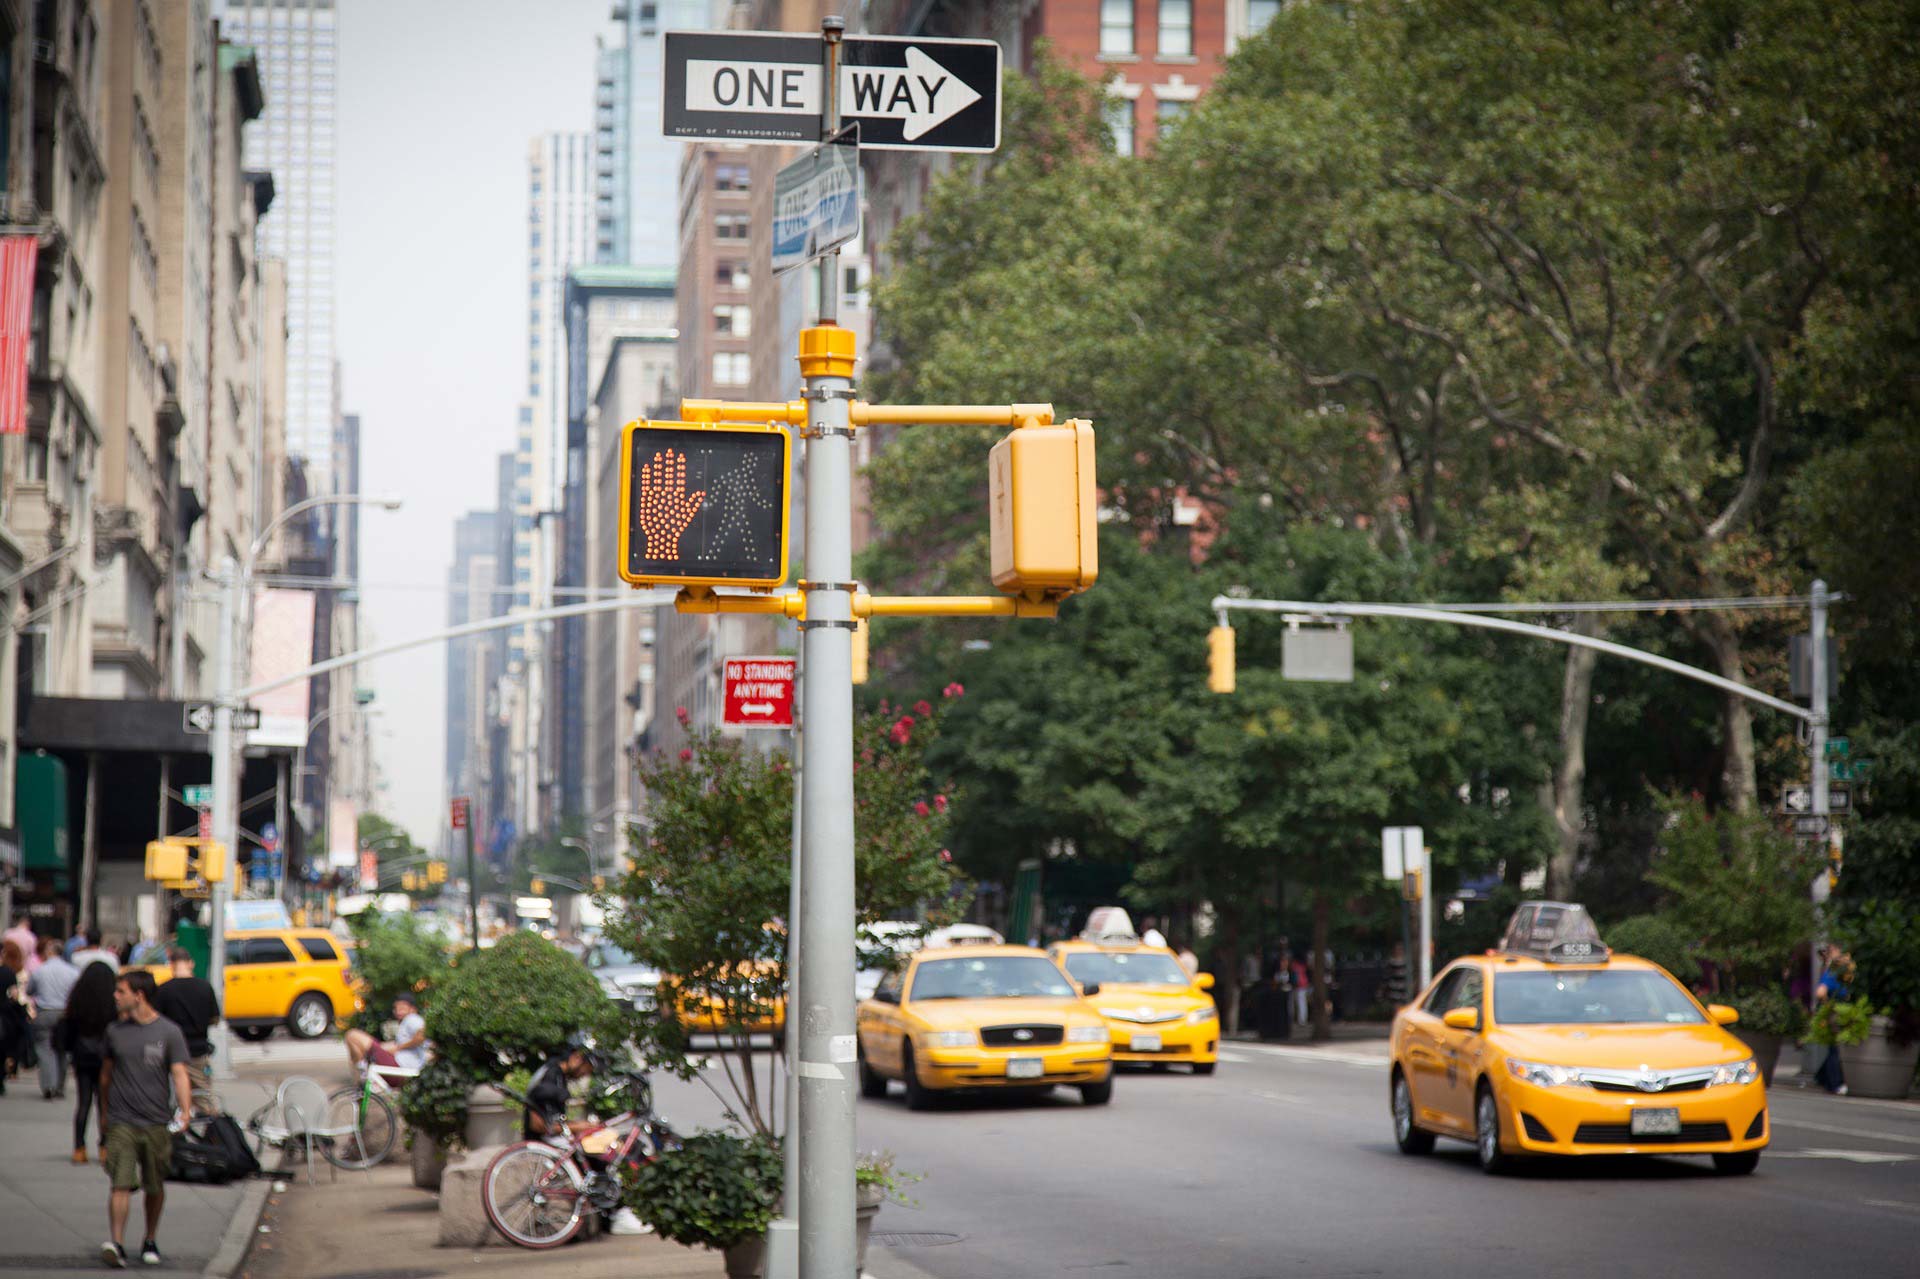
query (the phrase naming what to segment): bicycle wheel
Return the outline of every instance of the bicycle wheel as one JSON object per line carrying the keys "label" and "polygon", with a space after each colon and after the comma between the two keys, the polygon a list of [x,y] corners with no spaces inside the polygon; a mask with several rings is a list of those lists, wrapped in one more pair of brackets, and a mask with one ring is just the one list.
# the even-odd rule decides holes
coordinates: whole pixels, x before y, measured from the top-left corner
{"label": "bicycle wheel", "polygon": [[521,1142],[505,1149],[491,1161],[483,1177],[482,1200],[489,1221],[511,1242],[530,1249],[547,1249],[566,1243],[582,1228],[587,1210],[586,1186],[578,1171],[564,1154],[543,1142]]}
{"label": "bicycle wheel", "polygon": [[319,1144],[324,1157],[335,1166],[351,1170],[364,1170],[378,1165],[389,1155],[396,1141],[399,1124],[392,1102],[385,1096],[357,1084],[336,1090],[328,1097],[326,1127],[336,1135]]}

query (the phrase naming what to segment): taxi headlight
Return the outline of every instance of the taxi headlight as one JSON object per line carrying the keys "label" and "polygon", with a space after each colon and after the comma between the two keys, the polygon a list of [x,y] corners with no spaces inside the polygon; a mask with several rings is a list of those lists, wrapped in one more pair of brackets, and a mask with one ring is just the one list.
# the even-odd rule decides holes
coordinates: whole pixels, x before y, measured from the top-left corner
{"label": "taxi headlight", "polygon": [[1573,1068],[1530,1062],[1518,1059],[1507,1058],[1507,1068],[1512,1076],[1524,1082],[1542,1087],[1557,1087],[1580,1082],[1579,1072]]}
{"label": "taxi headlight", "polygon": [[1067,1028],[1066,1041],[1070,1043],[1103,1043],[1109,1040],[1110,1032],[1105,1025],[1097,1026],[1075,1026]]}
{"label": "taxi headlight", "polygon": [[968,1030],[928,1031],[922,1035],[922,1041],[925,1046],[939,1048],[969,1047],[975,1043],[975,1032]]}
{"label": "taxi headlight", "polygon": [[1187,1015],[1186,1020],[1189,1024],[1198,1024],[1217,1020],[1217,1009],[1212,1005],[1202,1008],[1193,1010]]}
{"label": "taxi headlight", "polygon": [[1741,1062],[1719,1066],[1709,1081],[1709,1086],[1749,1084],[1760,1076],[1755,1060],[1750,1058]]}

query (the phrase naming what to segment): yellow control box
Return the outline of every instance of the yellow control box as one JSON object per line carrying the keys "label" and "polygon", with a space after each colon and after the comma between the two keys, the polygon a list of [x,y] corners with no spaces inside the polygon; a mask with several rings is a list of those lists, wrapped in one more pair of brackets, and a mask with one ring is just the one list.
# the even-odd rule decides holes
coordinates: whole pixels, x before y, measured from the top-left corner
{"label": "yellow control box", "polygon": [[146,847],[145,868],[145,878],[152,881],[184,881],[188,879],[189,849],[185,844],[173,841],[164,840],[149,842]]}
{"label": "yellow control box", "polygon": [[989,461],[991,539],[990,570],[995,587],[1009,594],[1059,598],[1089,589],[1098,577],[1095,431],[1087,420],[1071,420],[1060,425],[1022,427],[992,446]]}

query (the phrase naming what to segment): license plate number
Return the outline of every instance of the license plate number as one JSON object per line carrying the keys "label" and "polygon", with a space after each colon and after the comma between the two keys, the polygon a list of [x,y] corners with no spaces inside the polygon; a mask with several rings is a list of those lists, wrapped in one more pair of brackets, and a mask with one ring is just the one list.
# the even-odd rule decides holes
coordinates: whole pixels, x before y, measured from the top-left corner
{"label": "license plate number", "polygon": [[1044,1062],[1038,1058],[1015,1058],[1009,1060],[1006,1073],[1009,1079],[1027,1079],[1041,1077],[1044,1073]]}
{"label": "license plate number", "polygon": [[1130,1041],[1130,1051],[1137,1052],[1156,1052],[1161,1050],[1162,1046],[1161,1036],[1157,1034],[1132,1034]]}
{"label": "license plate number", "polygon": [[1678,1135],[1681,1130],[1680,1116],[1677,1108],[1634,1109],[1630,1118],[1630,1134],[1635,1136]]}

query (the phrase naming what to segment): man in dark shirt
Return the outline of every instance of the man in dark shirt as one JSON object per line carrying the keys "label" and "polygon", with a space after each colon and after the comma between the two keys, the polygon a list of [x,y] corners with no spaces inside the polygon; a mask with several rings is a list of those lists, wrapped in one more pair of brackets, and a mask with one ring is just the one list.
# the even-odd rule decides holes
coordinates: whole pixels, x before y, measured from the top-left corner
{"label": "man in dark shirt", "polygon": [[211,1079],[209,1028],[220,1020],[220,1005],[210,983],[194,974],[194,961],[190,953],[177,946],[168,951],[172,977],[155,991],[152,1003],[155,1010],[179,1027],[185,1039],[190,1059],[188,1070],[190,1085],[199,1114],[219,1113]]}
{"label": "man in dark shirt", "polygon": [[579,1046],[570,1046],[566,1052],[552,1057],[533,1074],[527,1093],[529,1101],[523,1123],[523,1137],[529,1139],[558,1134],[570,1128],[580,1132],[593,1126],[583,1121],[567,1122],[566,1115],[570,1101],[570,1081],[586,1078],[592,1074],[592,1063],[588,1052]]}
{"label": "man in dark shirt", "polygon": [[105,1165],[111,1178],[110,1213],[111,1239],[102,1245],[101,1258],[111,1267],[124,1268],[128,1261],[123,1238],[133,1190],[138,1186],[144,1193],[145,1235],[140,1257],[150,1267],[164,1264],[154,1239],[164,1202],[164,1178],[170,1162],[172,1135],[192,1117],[192,1098],[187,1077],[188,1048],[179,1027],[156,1012],[151,1002],[156,986],[152,974],[134,969],[118,976],[113,997],[121,1019],[110,1024],[106,1033],[106,1059],[100,1078],[100,1107],[105,1140]]}

